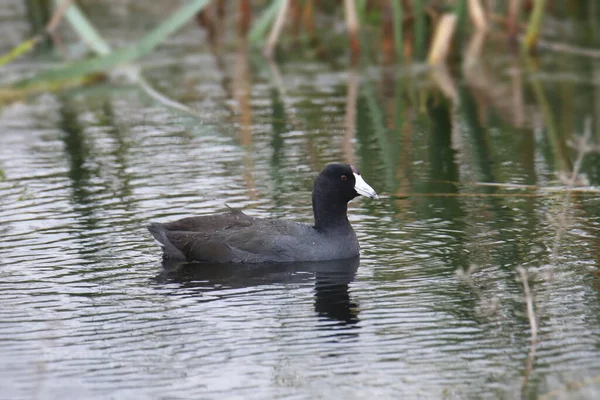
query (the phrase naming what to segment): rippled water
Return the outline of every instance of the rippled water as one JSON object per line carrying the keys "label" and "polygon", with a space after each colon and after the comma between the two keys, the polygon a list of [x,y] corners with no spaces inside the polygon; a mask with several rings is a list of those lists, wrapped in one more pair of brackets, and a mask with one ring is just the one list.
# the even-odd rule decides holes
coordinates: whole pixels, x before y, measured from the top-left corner
{"label": "rippled water", "polygon": [[[527,96],[527,122],[516,127],[463,83],[459,84],[460,107],[456,108],[427,82],[428,101],[406,100],[420,91],[411,77],[393,80],[406,94],[401,103],[393,103],[386,91],[386,74],[339,71],[319,62],[289,62],[276,72],[260,64],[241,69],[236,54],[224,55],[224,71],[208,52],[185,57],[160,63],[162,53],[148,62],[147,76],[156,87],[202,113],[201,121],[154,104],[135,87],[121,85],[38,96],[0,109],[0,361],[0,398],[338,398],[513,398],[521,396],[531,338],[522,282],[517,279],[519,266],[528,273],[538,325],[536,352],[525,395],[534,398],[596,398],[600,390],[600,285],[598,280],[600,200],[593,190],[600,181],[597,154],[586,154],[579,170],[585,190],[566,196],[559,174],[572,172],[579,154],[566,144],[582,133],[585,116],[595,114],[585,99],[595,90],[591,80],[573,83],[569,77],[524,75],[524,81],[542,82],[554,107],[566,103],[555,84],[580,94],[570,111],[576,132],[559,125],[559,140],[547,134],[536,100]],[[160,252],[144,227],[149,222],[223,211],[226,203],[255,216],[289,218],[310,223],[310,190],[314,176],[328,161],[354,161],[383,200],[354,200],[350,217],[362,246],[361,259],[326,263],[246,266],[161,265]],[[347,136],[347,94],[355,84],[358,91],[354,134]],[[402,130],[392,130],[393,110],[400,106]],[[189,49],[190,43],[174,41],[174,50]],[[507,60],[500,60],[493,68],[508,72]],[[509,183],[513,186],[482,186],[476,182]]]}

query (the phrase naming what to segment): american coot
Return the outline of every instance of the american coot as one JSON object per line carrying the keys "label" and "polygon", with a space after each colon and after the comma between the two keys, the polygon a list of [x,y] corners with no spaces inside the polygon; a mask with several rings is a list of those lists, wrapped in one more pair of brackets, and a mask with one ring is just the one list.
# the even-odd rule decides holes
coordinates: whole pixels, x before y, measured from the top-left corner
{"label": "american coot", "polygon": [[360,194],[372,198],[378,198],[377,194],[364,180],[356,168],[346,164],[329,164],[315,179],[312,196],[312,203],[315,222],[314,226],[285,220],[253,218],[240,211],[232,209],[227,213],[186,218],[168,223],[152,223],[147,227],[163,250],[165,258],[202,262],[221,263],[249,263],[315,261],[334,260],[354,257],[359,254],[359,245],[355,234],[347,218],[347,203]]}

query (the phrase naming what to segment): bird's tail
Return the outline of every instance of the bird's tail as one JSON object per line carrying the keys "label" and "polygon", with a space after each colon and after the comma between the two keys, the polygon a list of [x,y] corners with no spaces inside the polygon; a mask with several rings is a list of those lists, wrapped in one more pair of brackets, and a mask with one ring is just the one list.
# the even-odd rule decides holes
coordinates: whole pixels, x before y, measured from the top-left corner
{"label": "bird's tail", "polygon": [[185,255],[175,246],[170,242],[167,236],[167,230],[163,224],[157,223],[152,223],[147,226],[147,228],[157,243],[163,250],[163,257],[171,259],[180,259],[185,260]]}

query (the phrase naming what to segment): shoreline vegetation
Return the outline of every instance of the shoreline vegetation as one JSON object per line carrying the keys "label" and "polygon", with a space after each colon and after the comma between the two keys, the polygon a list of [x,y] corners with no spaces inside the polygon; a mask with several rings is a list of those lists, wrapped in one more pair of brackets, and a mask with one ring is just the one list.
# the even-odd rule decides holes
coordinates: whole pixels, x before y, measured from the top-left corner
{"label": "shoreline vegetation", "polygon": [[237,40],[247,41],[250,47],[261,51],[267,60],[273,61],[282,41],[298,43],[317,52],[326,50],[326,28],[318,23],[325,19],[345,28],[347,39],[348,64],[358,65],[373,48],[378,53],[369,56],[384,65],[424,63],[430,68],[447,65],[461,60],[463,65],[473,64],[481,55],[482,48],[489,43],[504,42],[509,50],[527,59],[540,50],[600,59],[600,48],[573,45],[571,36],[562,41],[556,38],[556,27],[566,32],[570,26],[586,25],[592,28],[600,11],[593,1],[566,1],[558,4],[540,0],[512,0],[505,2],[474,0],[346,0],[318,2],[314,0],[281,0],[263,1],[261,5],[245,0],[230,3],[223,0],[191,0],[173,11],[141,39],[122,48],[112,49],[74,0],[27,0],[26,6],[33,35],[0,57],[1,67],[44,45],[52,45],[62,52],[66,51],[57,29],[66,22],[94,55],[41,72],[36,76],[15,82],[2,90],[3,94],[47,90],[58,90],[62,87],[93,82],[147,55],[185,25],[194,21],[205,30],[207,39],[213,51],[218,50],[228,29],[235,29]]}

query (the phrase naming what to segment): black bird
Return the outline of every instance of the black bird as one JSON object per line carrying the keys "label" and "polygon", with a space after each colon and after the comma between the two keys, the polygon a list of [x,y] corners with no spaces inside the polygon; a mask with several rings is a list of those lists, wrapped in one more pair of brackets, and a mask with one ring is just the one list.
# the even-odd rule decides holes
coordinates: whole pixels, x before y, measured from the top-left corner
{"label": "black bird", "polygon": [[147,228],[162,248],[164,258],[213,263],[252,263],[275,262],[321,261],[351,258],[359,255],[359,245],[356,235],[347,218],[347,203],[359,195],[377,199],[377,194],[364,180],[357,169],[353,166],[345,164],[329,164],[315,179],[312,195],[312,204],[315,223],[311,225],[278,219],[267,219],[251,217],[238,210],[232,209],[226,213],[186,218],[167,223],[151,223]]}

